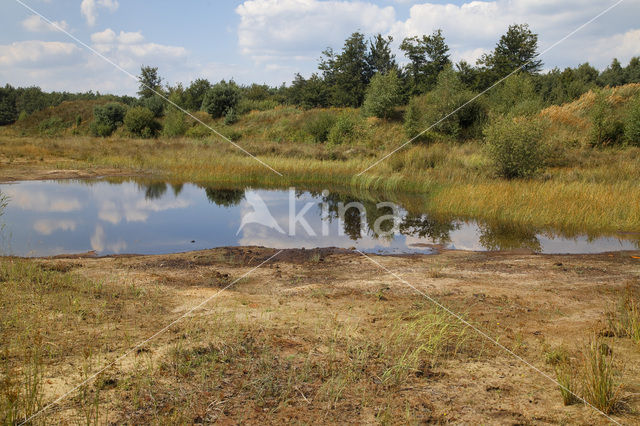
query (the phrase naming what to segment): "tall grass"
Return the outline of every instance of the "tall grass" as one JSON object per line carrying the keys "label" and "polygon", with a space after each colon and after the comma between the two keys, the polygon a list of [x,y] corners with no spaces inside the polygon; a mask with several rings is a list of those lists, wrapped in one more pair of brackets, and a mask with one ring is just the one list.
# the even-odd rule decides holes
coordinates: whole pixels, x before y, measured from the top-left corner
{"label": "tall grass", "polygon": [[622,406],[622,398],[621,387],[617,379],[613,359],[613,352],[609,346],[599,337],[595,336],[589,342],[583,351],[584,374],[583,379],[583,391],[585,400],[608,415],[619,410]]}

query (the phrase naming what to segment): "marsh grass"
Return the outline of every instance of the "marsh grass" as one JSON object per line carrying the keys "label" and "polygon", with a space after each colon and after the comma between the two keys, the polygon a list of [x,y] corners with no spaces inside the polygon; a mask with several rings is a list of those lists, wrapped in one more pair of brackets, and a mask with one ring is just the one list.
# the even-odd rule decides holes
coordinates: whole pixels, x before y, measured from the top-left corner
{"label": "marsh grass", "polygon": [[602,338],[598,336],[594,336],[588,343],[583,350],[582,354],[583,368],[583,382],[582,387],[585,400],[607,414],[618,412],[623,408],[622,391],[614,364],[613,351]]}
{"label": "marsh grass", "polygon": [[624,337],[632,339],[635,343],[640,344],[640,291],[637,284],[629,283],[626,287],[622,295],[618,301],[616,307],[610,310],[606,313],[607,323],[607,328],[606,333],[618,337]]}

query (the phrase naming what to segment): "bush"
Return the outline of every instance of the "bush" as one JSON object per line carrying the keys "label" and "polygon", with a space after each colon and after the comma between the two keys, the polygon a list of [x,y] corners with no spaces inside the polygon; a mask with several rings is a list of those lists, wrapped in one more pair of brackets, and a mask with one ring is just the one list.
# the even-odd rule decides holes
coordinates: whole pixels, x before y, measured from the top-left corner
{"label": "bush", "polygon": [[[431,127],[420,139],[424,141],[434,140],[438,134],[455,138],[470,138],[478,136],[487,116],[487,107],[481,97],[465,105],[475,94],[464,87],[455,72],[449,68],[440,73],[437,84],[434,90],[422,96],[411,98],[405,114],[405,130],[409,138],[413,138],[422,131]],[[457,111],[462,105],[466,106]]]}
{"label": "bush", "polygon": [[163,135],[167,137],[176,137],[183,136],[186,132],[188,127],[186,123],[184,113],[177,109],[173,107],[171,107],[166,115],[164,122],[163,129]]}
{"label": "bush", "polygon": [[304,124],[304,131],[313,137],[314,142],[318,143],[322,143],[327,141],[330,132],[336,121],[336,117],[334,115],[327,112],[320,112],[312,117],[312,118]]}
{"label": "bush", "polygon": [[111,102],[103,105],[98,105],[94,107],[94,119],[90,126],[90,129],[93,135],[104,137],[110,136],[123,122],[127,109],[125,105],[115,102]]}
{"label": "bush", "polygon": [[625,139],[630,145],[640,146],[640,96],[637,96],[631,105],[627,114],[625,118],[624,127],[624,131]]}
{"label": "bush", "polygon": [[185,136],[191,138],[202,139],[207,137],[212,134],[211,130],[209,129],[205,126],[201,124],[198,124],[192,127],[191,127],[186,131]]}
{"label": "bush", "polygon": [[546,160],[546,150],[542,140],[544,126],[541,121],[523,117],[514,118],[508,117],[499,117],[486,127],[484,134],[489,154],[495,165],[499,175],[509,179],[514,178],[525,178],[530,177],[543,168]]}
{"label": "bush", "polygon": [[234,108],[231,108],[226,111],[224,120],[224,124],[226,125],[230,125],[235,124],[238,120],[238,118],[236,112]]}
{"label": "bush", "polygon": [[41,135],[46,136],[55,136],[60,134],[67,126],[61,118],[55,116],[46,119],[40,122],[38,126],[38,130]]}
{"label": "bush", "polygon": [[264,111],[273,109],[281,105],[280,103],[272,99],[256,100],[245,98],[243,98],[238,101],[237,106],[234,108],[240,116],[248,113],[252,111]]}
{"label": "bush", "polygon": [[158,95],[143,99],[140,103],[140,106],[146,107],[148,109],[153,113],[156,118],[162,117],[164,115],[165,107],[165,101]]}
{"label": "bush", "polygon": [[508,115],[512,117],[537,114],[543,107],[543,101],[540,95],[536,92],[536,88],[533,80],[530,75],[522,73],[517,73],[504,81],[491,91],[488,100],[490,110],[492,114],[499,115]]}
{"label": "bush", "polygon": [[339,116],[330,130],[327,137],[328,144],[337,145],[347,143],[351,143],[355,141],[360,133],[359,124],[356,118],[352,114],[344,113]]}
{"label": "bush", "polygon": [[367,89],[363,105],[363,110],[366,116],[374,116],[380,118],[387,118],[393,113],[394,107],[400,103],[401,99],[401,91],[400,82],[396,70],[392,70],[386,74],[382,74],[378,73],[373,76]]}
{"label": "bush", "polygon": [[590,141],[592,146],[604,146],[618,144],[625,133],[625,125],[615,117],[613,109],[603,92],[599,91],[596,96],[591,114],[591,122]]}
{"label": "bush", "polygon": [[202,106],[204,110],[210,114],[212,118],[219,118],[225,115],[228,110],[232,108],[235,108],[240,98],[240,91],[237,85],[232,81],[228,83],[223,80],[210,88],[207,92],[203,100]]}
{"label": "bush", "polygon": [[140,137],[147,138],[154,137],[157,133],[160,127],[158,122],[155,119],[153,112],[144,107],[134,107],[128,111],[124,119],[124,124],[127,130],[133,135]]}

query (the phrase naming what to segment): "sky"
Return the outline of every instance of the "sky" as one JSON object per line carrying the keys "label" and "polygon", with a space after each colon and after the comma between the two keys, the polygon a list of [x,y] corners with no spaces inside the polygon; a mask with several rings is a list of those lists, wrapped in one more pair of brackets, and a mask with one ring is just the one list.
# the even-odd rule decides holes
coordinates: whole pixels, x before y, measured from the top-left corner
{"label": "sky", "polygon": [[407,61],[397,47],[404,37],[431,33],[441,28],[455,61],[463,59],[473,63],[484,53],[490,52],[511,23],[527,23],[539,36],[539,49],[545,70],[588,62],[602,70],[616,57],[625,65],[632,56],[640,56],[640,0],[626,0],[567,39],[560,40],[619,0],[564,0],[426,1],[414,0],[197,0],[185,1],[153,0],[0,0],[0,84],[19,86],[37,85],[46,90],[87,91],[134,95],[137,89],[136,81],[20,4],[24,3],[131,74],[137,75],[141,65],[158,66],[160,75],[170,84],[186,83],[201,77],[214,81],[233,79],[239,83],[289,84],[297,71],[306,77],[316,71],[321,51],[330,46],[339,51],[346,37],[356,30],[369,35],[380,33],[394,37],[393,46],[400,64]]}

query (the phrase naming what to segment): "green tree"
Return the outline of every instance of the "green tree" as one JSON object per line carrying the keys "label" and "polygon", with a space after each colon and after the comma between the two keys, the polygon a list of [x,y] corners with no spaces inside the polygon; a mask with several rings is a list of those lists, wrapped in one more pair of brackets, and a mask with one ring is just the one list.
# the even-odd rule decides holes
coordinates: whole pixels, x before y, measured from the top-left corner
{"label": "green tree", "polygon": [[640,83],[640,57],[633,57],[630,61],[627,67],[625,67],[625,78],[627,83]]}
{"label": "green tree", "polygon": [[16,93],[14,88],[7,84],[4,88],[0,87],[0,125],[4,125],[12,123],[17,120],[18,114],[16,104]]}
{"label": "green tree", "polygon": [[438,29],[431,35],[417,36],[406,38],[401,43],[400,48],[411,62],[406,67],[406,71],[410,79],[413,93],[423,93],[433,88],[437,80],[438,75],[451,63],[449,57],[449,48],[442,34],[442,30]]}
{"label": "green tree", "polygon": [[206,79],[199,78],[192,82],[186,90],[185,88],[185,108],[192,111],[197,111],[202,109],[203,103],[204,98],[206,94],[212,86],[210,82]]}
{"label": "green tree", "polygon": [[345,106],[358,107],[362,104],[367,86],[372,75],[369,63],[369,56],[366,42],[363,33],[354,32],[345,42],[342,52],[336,56],[330,48],[324,51],[319,67],[323,72],[324,79],[331,89],[331,104],[337,106]]}
{"label": "green tree", "polygon": [[492,53],[483,55],[478,61],[478,65],[483,66],[484,76],[484,85],[488,86],[495,81],[509,74],[518,69],[522,72],[530,74],[536,74],[542,69],[542,61],[534,59],[538,56],[538,35],[532,32],[527,24],[515,24],[509,26],[508,30],[500,39]]}
{"label": "green tree", "polygon": [[140,98],[144,99],[152,97],[156,95],[161,92],[162,88],[162,80],[158,73],[158,67],[142,66],[140,75],[138,76],[139,86],[138,94]]}
{"label": "green tree", "polygon": [[225,115],[229,109],[235,108],[240,98],[240,90],[234,81],[227,82],[223,80],[222,81],[212,86],[207,92],[203,100],[202,108],[214,118],[219,118]]}
{"label": "green tree", "polygon": [[307,109],[312,108],[325,107],[329,105],[330,92],[327,85],[321,77],[314,73],[309,79],[306,79],[297,73],[288,91],[288,98],[290,103],[301,106]]}
{"label": "green tree", "polygon": [[601,74],[598,79],[599,84],[603,86],[609,86],[613,87],[622,85],[626,83],[625,72],[617,58],[614,58],[610,66],[604,70]]}
{"label": "green tree", "polygon": [[385,37],[378,33],[373,39],[369,41],[369,49],[368,60],[370,71],[371,73],[376,74],[374,73],[387,74],[393,70],[397,70],[397,64],[395,60],[395,56],[391,50],[391,44],[393,40],[392,36]]}
{"label": "green tree", "polygon": [[597,90],[593,107],[590,116],[591,120],[590,141],[593,146],[603,146],[615,144],[621,141],[624,134],[624,124],[614,114],[612,106],[609,102],[603,90]]}
{"label": "green tree", "polygon": [[363,105],[363,110],[366,116],[375,116],[379,118],[388,118],[401,100],[401,86],[396,70],[392,70],[385,74],[378,73],[374,75],[366,91],[366,96]]}
{"label": "green tree", "polygon": [[529,74],[519,73],[504,81],[490,92],[488,98],[490,110],[492,114],[501,115],[510,115],[511,117],[536,114],[542,109],[544,105],[541,97],[536,90],[533,78]]}
{"label": "green tree", "polygon": [[155,136],[160,129],[160,125],[155,119],[153,112],[146,108],[138,106],[128,110],[124,118],[124,124],[127,130],[133,135],[144,138],[150,138]]}

